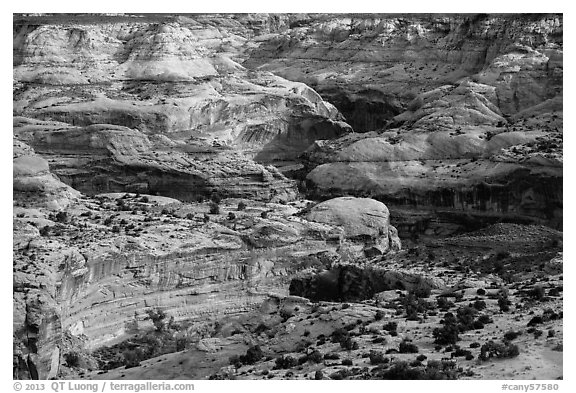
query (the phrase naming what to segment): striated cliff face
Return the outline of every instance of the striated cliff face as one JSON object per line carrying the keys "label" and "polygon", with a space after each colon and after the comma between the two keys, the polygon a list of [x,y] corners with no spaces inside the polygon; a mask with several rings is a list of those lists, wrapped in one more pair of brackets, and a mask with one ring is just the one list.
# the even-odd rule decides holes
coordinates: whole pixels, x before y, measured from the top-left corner
{"label": "striated cliff face", "polygon": [[405,111],[409,102],[417,95],[477,74],[480,81],[496,88],[500,110],[509,116],[555,96],[562,90],[562,15],[416,14],[380,14],[320,15],[302,15],[290,24],[291,29],[279,32],[266,40],[251,52],[246,64],[270,71],[293,80],[300,80],[315,88],[320,94],[339,108],[357,132],[379,129],[395,116]]}
{"label": "striated cliff face", "polygon": [[390,205],[428,210],[441,209],[484,217],[496,216],[518,221],[533,221],[562,228],[562,74],[563,32],[562,15],[312,15],[304,16],[288,30],[277,33],[253,50],[244,64],[307,83],[338,108],[358,134],[348,135],[335,140],[316,143],[307,153],[310,196],[322,197],[346,194],[374,196]]}
{"label": "striated cliff face", "polygon": [[[191,204],[164,197],[120,193],[100,195],[96,198],[78,197],[64,211],[55,215],[41,205],[17,202],[14,211],[14,322],[16,367],[18,378],[48,378],[58,375],[69,335],[81,339],[84,351],[122,340],[152,326],[145,313],[152,308],[160,308],[177,321],[193,322],[200,326],[228,316],[241,314],[253,309],[270,295],[287,295],[290,280],[298,272],[324,270],[354,249],[362,250],[369,243],[368,239],[347,238],[341,223],[323,223],[294,216],[305,204],[279,205],[250,202],[245,210],[237,211],[238,200],[225,200],[219,214],[209,214],[209,204]],[[395,250],[400,246],[396,237]]]}
{"label": "striated cliff face", "polygon": [[[554,15],[207,15],[72,16],[14,16],[13,192],[14,368],[16,378],[60,378],[71,340],[88,351],[152,328],[146,312],[158,307],[178,321],[205,323],[247,313],[272,295],[298,294],[312,299],[361,301],[383,291],[418,287],[442,288],[440,280],[421,283],[422,276],[404,268],[425,258],[402,259],[400,238],[422,233],[434,239],[502,220],[562,227],[563,128],[562,69],[562,16]],[[303,202],[299,191],[323,203]],[[223,199],[217,210],[206,198]],[[462,245],[477,240],[457,237]],[[554,231],[554,248],[562,236]],[[452,263],[454,254],[441,257]]]}
{"label": "striated cliff face", "polygon": [[331,139],[349,132],[350,128],[336,109],[305,84],[286,80],[268,72],[250,71],[232,59],[243,51],[247,40],[233,31],[250,36],[252,30],[236,21],[228,31],[222,25],[228,18],[168,20],[160,16],[155,21],[137,18],[99,21],[97,17],[72,21],[57,17],[14,19],[14,115],[22,116],[15,119],[15,134],[54,162],[53,171],[69,184],[85,193],[131,191],[153,193],[190,200],[216,192],[225,196],[248,197],[264,200],[294,200],[295,185],[275,170],[270,171],[259,164],[290,164],[317,139]]}

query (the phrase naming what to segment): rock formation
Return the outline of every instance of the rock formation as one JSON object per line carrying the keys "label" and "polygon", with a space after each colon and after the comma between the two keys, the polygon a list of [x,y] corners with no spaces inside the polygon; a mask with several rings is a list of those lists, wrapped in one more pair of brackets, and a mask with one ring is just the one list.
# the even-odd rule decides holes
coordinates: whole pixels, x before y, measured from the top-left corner
{"label": "rock formation", "polygon": [[[280,370],[290,359],[265,360],[253,345],[261,345],[266,356],[306,351],[297,378],[308,378],[326,365],[332,379],[382,377],[384,365],[360,376],[327,359],[337,341],[325,342],[328,336],[352,330],[360,343],[388,350],[411,337],[432,346],[432,325],[441,319],[428,297],[450,308],[442,299],[478,301],[476,289],[485,289],[489,313],[511,329],[516,321],[500,310],[502,288],[510,283],[518,310],[542,314],[541,320],[559,333],[545,344],[561,346],[562,266],[562,178],[563,174],[562,15],[348,15],[344,14],[72,15],[13,15],[13,285],[14,377],[18,379],[155,377],[294,377]],[[138,356],[159,356],[129,348],[152,337],[168,337],[171,344],[155,345],[169,357],[139,367]],[[339,343],[351,363],[369,367],[366,356],[348,340]],[[400,336],[383,337],[382,315],[394,322],[401,317]],[[516,376],[556,378],[559,368],[549,355],[550,373],[522,372]],[[241,361],[250,348],[254,368],[249,371]],[[173,360],[190,366],[188,371],[166,365]],[[545,288],[533,286],[547,274]],[[153,313],[168,320],[156,325]],[[500,377],[479,366],[486,377]],[[528,347],[539,354],[538,342]]]}
{"label": "rock formation", "polygon": [[475,215],[482,221],[493,215],[562,227],[562,15],[390,15],[303,15],[286,30],[275,33],[253,50],[245,63],[310,85],[338,108],[359,135],[348,135],[334,141],[318,143],[308,152],[309,188],[320,196],[334,196],[339,193],[374,197],[401,209],[440,207],[449,211]]}

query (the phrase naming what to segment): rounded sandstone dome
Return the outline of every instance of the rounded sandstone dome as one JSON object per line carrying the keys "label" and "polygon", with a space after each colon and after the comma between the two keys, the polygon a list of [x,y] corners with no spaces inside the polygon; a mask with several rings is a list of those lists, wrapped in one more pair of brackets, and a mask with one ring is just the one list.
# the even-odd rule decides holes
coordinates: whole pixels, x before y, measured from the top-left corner
{"label": "rounded sandstone dome", "polygon": [[389,211],[385,204],[370,198],[340,197],[322,202],[312,208],[307,216],[308,220],[327,224],[343,226],[346,238],[367,237],[376,238],[388,233],[389,221]]}

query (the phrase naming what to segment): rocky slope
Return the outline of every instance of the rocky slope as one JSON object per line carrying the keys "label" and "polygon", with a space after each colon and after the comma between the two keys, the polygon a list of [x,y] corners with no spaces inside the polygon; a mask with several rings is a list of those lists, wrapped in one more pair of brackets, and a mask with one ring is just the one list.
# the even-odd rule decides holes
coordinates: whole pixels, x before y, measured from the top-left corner
{"label": "rocky slope", "polygon": [[[76,193],[66,209],[54,214],[41,203],[17,202],[14,211],[14,328],[17,347],[18,377],[48,378],[58,375],[61,362],[70,352],[64,353],[69,335],[81,338],[81,347],[90,350],[128,337],[141,329],[148,329],[147,310],[159,307],[177,321],[194,322],[196,327],[216,321],[226,316],[242,314],[252,309],[272,294],[286,295],[291,278],[299,271],[328,267],[342,255],[351,256],[351,250],[357,250],[356,257],[363,256],[362,250],[371,242],[346,235],[342,226],[320,223],[293,216],[306,205],[281,205],[247,202],[248,207],[238,210],[239,200],[225,200],[216,213],[206,204],[186,204],[170,198],[131,194],[103,194],[95,198],[81,197]],[[383,239],[376,237],[384,250],[390,249],[387,232]],[[392,228],[386,216],[378,228]],[[399,248],[399,241],[396,237],[394,247]]]}
{"label": "rocky slope", "polygon": [[[513,329],[522,331],[521,357],[515,360],[513,376],[495,372],[484,362],[445,365],[439,372],[433,362],[410,365],[412,375],[458,378],[561,377],[562,315],[562,234],[554,229],[562,227],[562,17],[557,15],[208,15],[15,15],[13,27],[14,57],[13,179],[14,377],[24,379],[125,377],[144,378],[388,378],[384,365],[370,368],[368,349],[395,350],[405,337],[419,343],[432,361],[446,356],[434,347],[430,332],[444,323],[433,305],[421,301],[429,296],[444,313],[459,308],[440,299],[454,297],[454,303],[483,300],[478,290],[486,289],[487,313],[499,326],[465,334],[465,341],[488,340]],[[524,330],[530,312],[538,314],[552,336],[533,343]],[[501,307],[503,292],[518,306],[514,319]],[[397,336],[375,322],[384,318],[401,326]],[[294,370],[282,372],[301,351],[307,356]],[[339,322],[353,333],[329,340]],[[386,361],[397,371],[409,355]],[[317,354],[301,337],[317,338]],[[333,351],[346,356],[347,363],[334,362]],[[542,369],[526,369],[537,358]],[[351,336],[363,347],[354,348]]]}
{"label": "rocky slope", "polygon": [[303,15],[286,30],[273,34],[252,51],[245,64],[309,84],[341,111],[356,132],[368,132],[318,144],[308,152],[309,186],[317,196],[342,194],[369,195],[403,208],[444,209],[483,217],[496,215],[514,220],[539,222],[558,227],[562,224],[562,16],[558,15],[420,15]]}
{"label": "rocky slope", "polygon": [[245,45],[246,38],[201,21],[148,21],[86,20],[71,22],[62,16],[61,20],[14,20],[14,114],[20,116],[15,121],[15,134],[55,162],[53,172],[82,192],[91,193],[133,190],[191,200],[217,192],[227,196],[250,197],[263,200],[275,199],[270,190],[278,192],[277,199],[292,200],[295,196],[295,186],[276,171],[271,172],[253,161],[267,165],[273,162],[288,165],[316,139],[329,139],[348,133],[350,129],[336,109],[305,84],[286,80],[270,73],[248,70],[231,58]]}

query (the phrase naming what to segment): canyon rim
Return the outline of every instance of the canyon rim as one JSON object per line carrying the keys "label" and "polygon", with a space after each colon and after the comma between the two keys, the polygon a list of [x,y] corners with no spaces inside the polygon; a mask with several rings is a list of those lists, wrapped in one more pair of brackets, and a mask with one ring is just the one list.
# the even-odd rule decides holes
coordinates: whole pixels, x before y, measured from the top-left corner
{"label": "canyon rim", "polygon": [[127,380],[220,379],[312,380],[419,379],[563,379],[563,14],[322,14],[13,14],[13,379]]}

